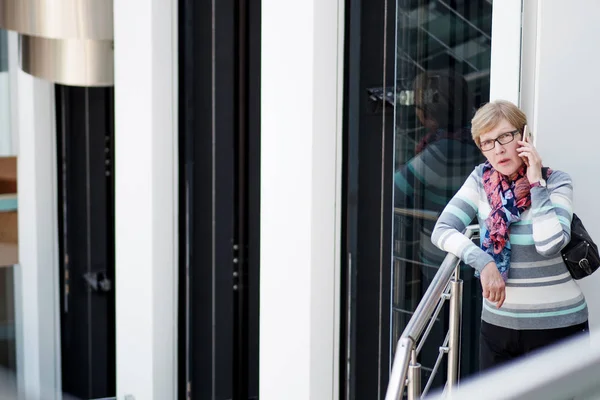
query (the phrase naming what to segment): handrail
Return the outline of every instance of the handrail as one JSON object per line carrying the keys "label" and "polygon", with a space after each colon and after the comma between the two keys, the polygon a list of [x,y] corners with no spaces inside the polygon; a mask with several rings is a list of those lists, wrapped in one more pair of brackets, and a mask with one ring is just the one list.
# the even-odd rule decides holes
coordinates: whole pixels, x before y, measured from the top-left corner
{"label": "handrail", "polygon": [[[434,318],[432,319],[440,301],[444,302],[449,296],[451,302],[449,341],[448,346],[444,346],[444,352],[448,353],[450,366],[448,370],[449,379],[448,386],[449,391],[458,379],[458,363],[462,299],[462,282],[459,277],[460,259],[452,254],[448,253],[412,316],[398,341],[385,400],[399,400],[403,392],[409,372],[418,374],[409,378],[409,399],[415,399],[420,397],[420,366],[417,362],[417,348],[419,340],[428,323],[432,325]],[[469,225],[464,232],[465,236],[471,238],[480,228],[476,225]],[[446,288],[450,285],[450,296],[446,295]]]}

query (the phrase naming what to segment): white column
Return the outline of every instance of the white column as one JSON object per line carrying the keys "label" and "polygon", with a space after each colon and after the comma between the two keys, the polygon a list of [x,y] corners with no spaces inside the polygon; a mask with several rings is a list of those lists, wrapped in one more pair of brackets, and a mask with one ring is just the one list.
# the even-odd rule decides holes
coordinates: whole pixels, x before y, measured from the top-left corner
{"label": "white column", "polygon": [[519,101],[521,61],[521,16],[522,0],[504,0],[493,2],[492,21],[492,33],[491,60],[490,75],[491,79],[490,86],[490,100],[502,99],[510,101],[518,105]]}
{"label": "white column", "polygon": [[10,128],[11,121],[10,88],[10,76],[8,71],[2,71],[0,74],[0,157],[5,156],[11,156],[15,155],[14,148],[12,142],[12,137],[14,134]]}
{"label": "white column", "polygon": [[17,350],[17,370],[19,385],[32,398],[38,398],[42,395],[49,399],[59,398],[61,382],[60,364],[59,275],[58,268],[57,173],[56,158],[54,85],[26,74],[18,68],[17,34],[10,32],[9,38],[12,111],[12,130],[19,143],[17,167],[18,193],[19,265],[15,266],[15,303]]}
{"label": "white column", "polygon": [[[565,7],[558,1],[539,0],[535,14],[526,15],[527,20],[536,19],[536,34],[526,46],[536,49],[535,53],[527,54],[535,68],[533,76],[534,84],[530,85],[527,96],[532,99],[534,114],[534,130],[537,134],[537,148],[541,155],[545,166],[569,173],[573,181],[574,201],[574,210],[583,221],[586,228],[596,243],[600,245],[600,229],[596,201],[598,190],[596,173],[600,168],[598,153],[600,142],[597,132],[598,101],[597,96],[600,91],[600,81],[596,67],[600,61],[599,53],[589,50],[597,46],[597,39],[600,35],[600,26],[595,21],[600,9],[600,3],[594,0],[580,0]],[[600,293],[597,289],[600,284],[600,271],[578,282],[583,291],[589,308],[589,319],[592,333],[596,339],[600,338]]]}
{"label": "white column", "polygon": [[261,174],[260,396],[262,400],[338,399],[339,309],[339,260],[341,189],[341,124],[343,60],[343,1],[318,1],[264,0],[262,4]]}
{"label": "white column", "polygon": [[522,51],[521,64],[520,108],[526,113],[530,130],[533,134],[534,141],[537,141],[537,122],[535,110],[536,82],[536,73],[539,53],[537,35],[538,37],[538,30],[542,26],[537,24],[538,18],[538,13],[542,10],[539,5],[542,0],[531,0],[524,2],[523,7]]}
{"label": "white column", "polygon": [[115,202],[117,385],[118,396],[133,395],[136,399],[159,400],[176,398],[177,310],[177,164],[177,0],[114,0],[115,81]]}

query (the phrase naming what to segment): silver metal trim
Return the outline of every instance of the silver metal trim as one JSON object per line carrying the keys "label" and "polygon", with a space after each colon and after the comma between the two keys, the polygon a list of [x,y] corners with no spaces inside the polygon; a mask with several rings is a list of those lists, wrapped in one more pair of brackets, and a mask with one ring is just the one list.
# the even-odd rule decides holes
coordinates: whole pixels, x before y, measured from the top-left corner
{"label": "silver metal trim", "polygon": [[414,341],[409,337],[403,335],[398,342],[398,344],[394,356],[393,367],[391,372],[387,390],[385,400],[399,400],[403,392],[409,367],[409,357],[415,345]]}
{"label": "silver metal trim", "polygon": [[114,67],[113,62],[114,52],[112,40],[62,40],[20,35],[20,66],[26,72],[37,77],[57,83],[76,86],[112,86],[114,82]]}
{"label": "silver metal trim", "polygon": [[418,400],[421,396],[421,365],[417,362],[417,358],[416,351],[413,349],[411,356],[411,363],[408,370],[408,385],[407,396],[408,400]]}
{"label": "silver metal trim", "polygon": [[43,37],[55,39],[72,39],[109,40],[113,39],[113,0],[0,0],[0,26],[8,30],[13,30],[25,35]]}
{"label": "silver metal trim", "polygon": [[114,81],[113,20],[113,0],[0,0],[0,27],[20,34],[20,65],[25,72],[40,78],[56,83],[77,86],[112,86]]}
{"label": "silver metal trim", "polygon": [[460,358],[460,343],[461,335],[462,311],[463,281],[458,279],[455,274],[455,279],[451,281],[451,294],[449,320],[449,344],[447,376],[448,388],[448,392],[452,393],[453,389],[457,386],[459,380]]}

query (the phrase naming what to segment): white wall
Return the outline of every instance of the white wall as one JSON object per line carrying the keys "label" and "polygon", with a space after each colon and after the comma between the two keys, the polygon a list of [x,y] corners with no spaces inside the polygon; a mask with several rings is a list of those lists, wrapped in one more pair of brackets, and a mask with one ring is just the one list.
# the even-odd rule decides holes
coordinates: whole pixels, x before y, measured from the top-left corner
{"label": "white wall", "polygon": [[262,4],[261,197],[260,400],[328,400],[338,398],[339,306],[339,265],[341,157],[341,127],[343,59],[343,1],[321,1],[263,0]]}
{"label": "white wall", "polygon": [[[552,168],[566,171],[572,176],[574,184],[575,210],[596,242],[600,244],[600,215],[596,206],[600,188],[597,175],[600,170],[600,136],[598,132],[600,77],[598,70],[600,63],[600,52],[597,47],[600,30],[597,18],[600,13],[600,3],[596,0],[573,0],[567,3],[561,0],[539,0],[537,9],[526,10],[526,22],[538,17],[536,36],[531,35],[527,40],[535,40],[536,46],[526,45],[536,51],[523,55],[535,61],[534,85],[529,84],[525,96],[534,98],[533,117],[529,114],[530,124],[537,137],[537,146],[542,156],[544,164]],[[600,291],[596,290],[600,284],[600,272],[580,282],[586,296],[590,312],[590,323],[596,330],[600,330]]]}
{"label": "white wall", "polygon": [[[537,17],[539,0],[528,0],[523,5],[523,25],[522,34],[521,65],[520,98],[519,106],[525,113],[528,117],[529,127],[535,126],[535,89],[537,61]],[[538,136],[534,136],[535,141]]]}
{"label": "white wall", "polygon": [[117,396],[132,395],[137,399],[160,400],[177,398],[177,340],[177,187],[177,0],[114,0],[115,73],[115,197],[116,307]]}
{"label": "white wall", "polygon": [[18,40],[16,32],[9,32],[9,69],[11,93],[11,115],[12,145],[15,150],[19,142],[17,155],[18,203],[19,264],[14,267],[16,335],[17,343],[17,372],[20,389],[26,391],[31,398],[38,398],[42,394],[49,399],[60,398],[61,377],[59,303],[58,236],[57,205],[57,176],[54,87],[52,83],[35,78],[21,71],[18,66]]}
{"label": "white wall", "polygon": [[10,79],[9,72],[0,72],[0,156],[10,156],[17,155],[13,148],[12,140],[11,119],[11,109],[10,102],[11,98],[10,93]]}

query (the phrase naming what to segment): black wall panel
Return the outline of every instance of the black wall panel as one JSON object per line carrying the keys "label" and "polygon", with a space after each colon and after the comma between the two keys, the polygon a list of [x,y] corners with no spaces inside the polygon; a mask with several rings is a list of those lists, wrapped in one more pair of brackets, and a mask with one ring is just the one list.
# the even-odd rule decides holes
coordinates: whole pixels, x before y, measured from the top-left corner
{"label": "black wall panel", "polygon": [[56,85],[58,186],[59,254],[61,309],[61,333],[62,389],[66,393],[85,399],[114,396],[116,391],[115,347],[114,214],[114,172],[113,157],[114,117],[112,88],[85,88]]}
{"label": "black wall panel", "polygon": [[196,399],[245,399],[258,396],[258,313],[259,131],[260,99],[259,94],[260,48],[260,1],[226,0],[217,2],[205,0],[181,0],[179,17],[180,79],[180,270],[180,305],[180,397]]}

